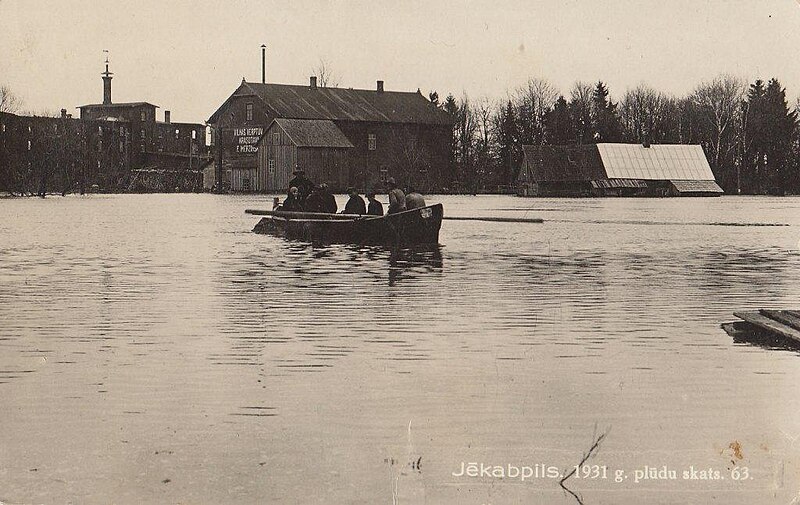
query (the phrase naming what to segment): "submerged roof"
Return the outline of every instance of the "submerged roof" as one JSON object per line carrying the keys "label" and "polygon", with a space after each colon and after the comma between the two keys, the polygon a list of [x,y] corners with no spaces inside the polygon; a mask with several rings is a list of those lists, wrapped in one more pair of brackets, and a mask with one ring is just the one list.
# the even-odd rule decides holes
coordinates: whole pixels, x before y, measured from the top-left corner
{"label": "submerged roof", "polygon": [[523,146],[525,157],[525,166],[519,177],[534,182],[584,181],[595,181],[605,179],[695,181],[715,181],[714,177],[701,145],[652,145],[648,147],[638,144],[623,144],[601,143],[594,145],[544,146]]}
{"label": "submerged roof", "polygon": [[400,92],[297,85],[250,83],[243,81],[239,88],[210,118],[209,122],[215,122],[218,117],[231,99],[237,96],[253,95],[259,98],[269,117],[296,119],[315,119],[375,122],[386,122],[448,125],[453,123],[451,116],[434,105],[418,92]]}
{"label": "submerged roof", "polygon": [[286,119],[282,118],[277,118],[273,122],[281,127],[297,147],[317,147],[340,148],[350,148],[354,146],[341,131],[331,120]]}
{"label": "submerged roof", "polygon": [[618,178],[656,180],[672,179],[677,180],[715,180],[701,145],[671,145],[661,144],[648,147],[638,144],[623,144],[599,143],[597,147],[607,174],[608,178]]}
{"label": "submerged roof", "polygon": [[685,193],[690,193],[694,192],[705,193],[722,193],[724,192],[720,186],[713,180],[669,180],[678,192]]}

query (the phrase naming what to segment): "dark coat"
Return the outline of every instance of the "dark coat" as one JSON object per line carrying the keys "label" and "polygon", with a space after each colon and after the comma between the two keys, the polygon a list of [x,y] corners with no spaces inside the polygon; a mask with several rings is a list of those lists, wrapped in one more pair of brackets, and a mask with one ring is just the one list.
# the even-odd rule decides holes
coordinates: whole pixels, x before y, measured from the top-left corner
{"label": "dark coat", "polygon": [[301,205],[300,201],[290,194],[284,201],[280,209],[282,211],[301,212],[304,210],[302,205]]}
{"label": "dark coat", "polygon": [[347,202],[343,212],[345,214],[355,214],[362,215],[366,214],[366,207],[365,203],[363,199],[360,195],[354,195],[356,196],[351,196]]}
{"label": "dark coat", "polygon": [[377,200],[370,200],[369,202],[367,214],[377,216],[384,216],[383,206],[381,202]]}
{"label": "dark coat", "polygon": [[328,192],[324,192],[320,195],[322,196],[323,208],[324,208],[323,212],[334,214],[337,212],[338,208],[334,195]]}

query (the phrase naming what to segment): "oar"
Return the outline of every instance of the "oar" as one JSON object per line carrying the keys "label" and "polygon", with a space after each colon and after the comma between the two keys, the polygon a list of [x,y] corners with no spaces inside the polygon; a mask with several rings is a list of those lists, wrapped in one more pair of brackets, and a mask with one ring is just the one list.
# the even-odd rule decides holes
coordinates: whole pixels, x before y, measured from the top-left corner
{"label": "oar", "polygon": [[451,216],[444,216],[443,219],[448,220],[475,221],[497,222],[518,223],[544,223],[544,220],[540,218],[516,218],[494,217],[473,217]]}
{"label": "oar", "polygon": [[272,216],[288,218],[303,219],[316,218],[330,220],[350,220],[359,218],[366,219],[371,219],[378,216],[350,214],[337,214],[310,212],[276,211],[253,209],[245,209],[246,214],[266,216]]}

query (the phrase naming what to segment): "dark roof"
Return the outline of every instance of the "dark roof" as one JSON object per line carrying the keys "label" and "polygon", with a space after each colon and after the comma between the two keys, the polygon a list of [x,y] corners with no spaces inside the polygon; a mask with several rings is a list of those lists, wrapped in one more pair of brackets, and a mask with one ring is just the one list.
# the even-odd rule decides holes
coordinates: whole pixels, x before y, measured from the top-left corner
{"label": "dark roof", "polygon": [[146,102],[130,102],[126,103],[120,102],[121,103],[103,104],[89,104],[76,107],[80,109],[89,107],[106,108],[125,108],[136,107],[144,105],[153,106],[151,107],[159,108],[159,106]]}
{"label": "dark roof", "polygon": [[319,87],[313,88],[309,86],[295,85],[250,83],[243,81],[239,88],[208,120],[213,123],[231,99],[237,96],[250,95],[258,97],[265,108],[269,117],[297,119],[315,119],[375,122],[389,122],[413,124],[434,124],[449,125],[454,122],[450,115],[437,108],[418,92],[405,92]]}
{"label": "dark roof", "polygon": [[317,120],[276,118],[273,122],[282,128],[297,147],[317,147],[340,148],[350,148],[354,146],[335,124],[329,120]]}
{"label": "dark roof", "polygon": [[607,178],[600,155],[595,145],[549,146],[523,145],[525,162],[519,178],[531,182],[586,181],[605,179]]}

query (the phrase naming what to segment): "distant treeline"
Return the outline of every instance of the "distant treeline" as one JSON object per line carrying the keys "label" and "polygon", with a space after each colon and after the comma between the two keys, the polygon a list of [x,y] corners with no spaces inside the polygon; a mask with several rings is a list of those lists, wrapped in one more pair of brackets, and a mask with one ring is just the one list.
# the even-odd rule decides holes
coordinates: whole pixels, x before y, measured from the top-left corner
{"label": "distant treeline", "polygon": [[452,141],[452,169],[462,190],[470,192],[492,190],[513,184],[521,165],[523,145],[551,145],[584,144],[603,142],[702,144],[718,183],[729,194],[800,194],[800,129],[798,125],[798,105],[789,108],[784,87],[774,78],[766,83],[759,79],[750,84],[729,75],[722,75],[708,82],[701,83],[687,96],[677,98],[643,84],[627,91],[618,103],[610,100],[608,87],[601,81],[593,85],[576,81],[567,98],[545,79],[529,79],[527,84],[513,91],[505,101],[495,101],[485,98],[474,100],[465,95],[457,99],[451,93],[443,102],[435,91],[429,94],[430,101],[455,117],[455,126]]}

